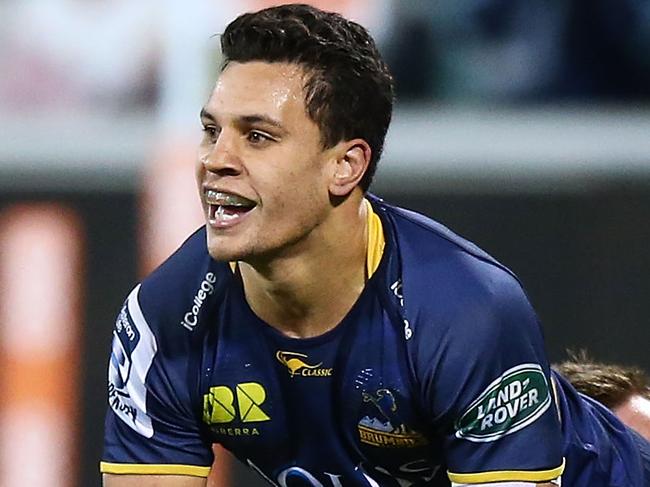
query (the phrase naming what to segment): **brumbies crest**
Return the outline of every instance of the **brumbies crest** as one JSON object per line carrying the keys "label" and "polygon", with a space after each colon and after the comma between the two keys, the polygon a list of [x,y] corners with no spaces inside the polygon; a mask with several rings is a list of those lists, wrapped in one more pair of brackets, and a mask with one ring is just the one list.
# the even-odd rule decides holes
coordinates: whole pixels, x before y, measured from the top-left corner
{"label": "brumbies crest", "polygon": [[402,420],[398,412],[397,401],[391,390],[382,387],[373,393],[362,391],[363,403],[373,404],[375,410],[369,415],[364,416],[358,423],[359,440],[363,443],[374,446],[388,448],[410,448],[424,446],[429,442],[422,434],[409,428]]}
{"label": "brumbies crest", "polygon": [[551,403],[551,397],[547,380],[539,364],[521,364],[508,370],[490,384],[469,407],[456,423],[456,437],[477,442],[485,442],[497,440],[501,437],[518,431],[537,420],[549,407]]}

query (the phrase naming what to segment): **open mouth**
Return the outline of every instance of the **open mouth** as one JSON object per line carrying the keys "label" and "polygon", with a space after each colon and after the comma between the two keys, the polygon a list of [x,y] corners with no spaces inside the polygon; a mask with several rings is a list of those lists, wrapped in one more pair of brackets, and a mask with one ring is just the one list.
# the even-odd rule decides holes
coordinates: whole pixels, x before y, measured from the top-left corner
{"label": "open mouth", "polygon": [[252,210],[256,205],[256,203],[243,197],[229,193],[213,190],[205,190],[205,201],[208,206],[208,217],[210,224],[219,227],[226,227],[236,223]]}

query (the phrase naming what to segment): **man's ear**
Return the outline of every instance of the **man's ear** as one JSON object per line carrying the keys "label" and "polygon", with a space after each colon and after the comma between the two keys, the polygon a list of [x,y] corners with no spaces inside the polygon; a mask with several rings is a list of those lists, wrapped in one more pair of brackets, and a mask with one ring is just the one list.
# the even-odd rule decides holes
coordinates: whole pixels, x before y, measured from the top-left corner
{"label": "man's ear", "polygon": [[370,162],[371,156],[371,148],[365,140],[361,139],[353,139],[353,140],[341,142],[337,148],[336,152],[335,169],[334,175],[330,183],[329,190],[333,196],[347,196],[359,183],[363,176],[366,172]]}

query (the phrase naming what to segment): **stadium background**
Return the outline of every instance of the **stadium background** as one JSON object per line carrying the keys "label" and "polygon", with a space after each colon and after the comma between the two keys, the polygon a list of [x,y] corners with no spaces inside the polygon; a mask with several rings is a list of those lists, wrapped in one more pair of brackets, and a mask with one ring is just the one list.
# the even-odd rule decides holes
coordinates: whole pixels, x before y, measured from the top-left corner
{"label": "stadium background", "polygon": [[[0,487],[43,485],[64,487],[101,485],[97,471],[106,403],[105,380],[112,324],[126,292],[201,223],[192,179],[194,151],[199,135],[198,113],[218,72],[217,33],[239,12],[274,3],[262,0],[222,1],[32,0],[0,2],[0,283]],[[373,191],[385,199],[427,213],[481,246],[519,274],[542,321],[551,360],[563,359],[566,348],[588,348],[597,359],[639,365],[650,371],[650,134],[650,3],[642,0],[511,0],[341,0],[310,2],[345,13],[371,28],[396,76],[399,96],[394,121]],[[259,485],[236,467],[220,485]]]}

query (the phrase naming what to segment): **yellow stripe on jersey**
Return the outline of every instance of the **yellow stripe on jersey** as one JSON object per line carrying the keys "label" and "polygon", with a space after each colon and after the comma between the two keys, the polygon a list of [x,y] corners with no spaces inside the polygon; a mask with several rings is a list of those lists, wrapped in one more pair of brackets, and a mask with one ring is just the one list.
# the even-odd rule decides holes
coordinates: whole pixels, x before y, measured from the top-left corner
{"label": "yellow stripe on jersey", "polygon": [[100,462],[100,472],[110,474],[123,474],[146,475],[181,475],[199,477],[208,477],[211,467],[173,464],[124,464],[104,462]]}
{"label": "yellow stripe on jersey", "polygon": [[459,474],[448,471],[448,477],[452,482],[464,484],[473,484],[495,482],[517,481],[528,482],[547,482],[560,477],[564,470],[565,466],[565,460],[563,459],[562,464],[558,467],[553,469],[540,471],[517,470],[501,471],[493,471],[478,473]]}
{"label": "yellow stripe on jersey", "polygon": [[367,209],[367,247],[366,270],[366,278],[369,279],[377,269],[380,263],[385,247],[385,241],[382,223],[380,219],[373,209],[369,201],[364,199]]}

